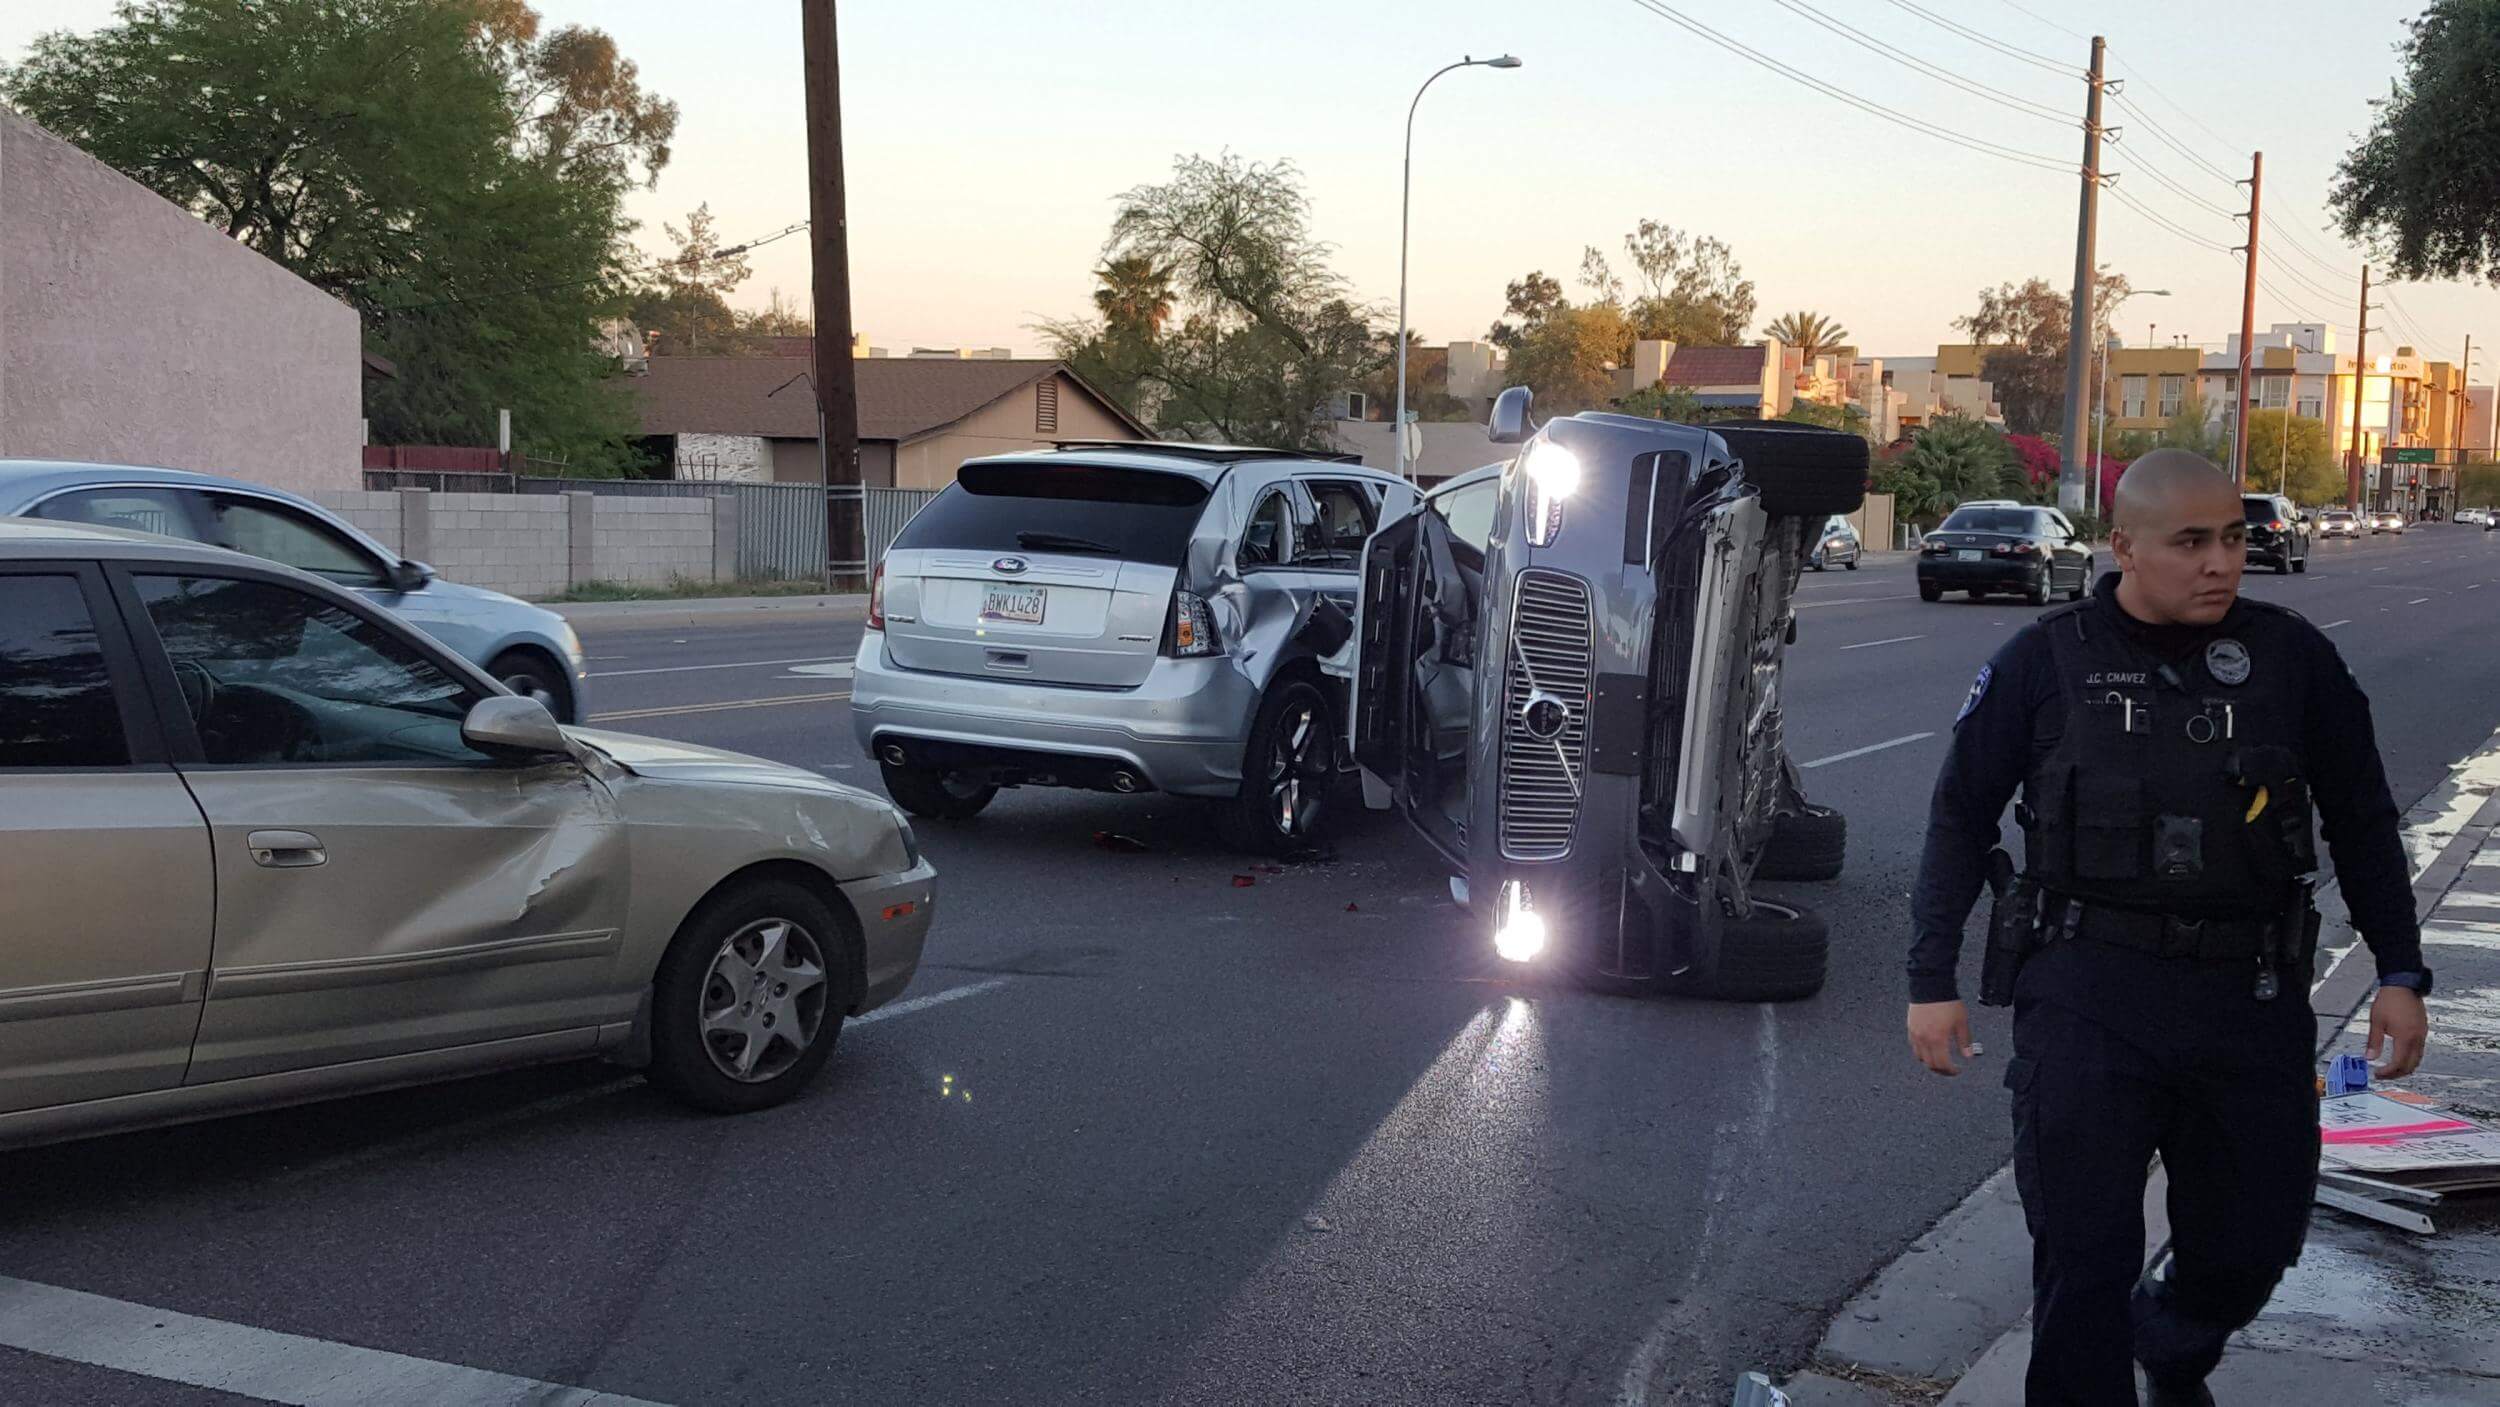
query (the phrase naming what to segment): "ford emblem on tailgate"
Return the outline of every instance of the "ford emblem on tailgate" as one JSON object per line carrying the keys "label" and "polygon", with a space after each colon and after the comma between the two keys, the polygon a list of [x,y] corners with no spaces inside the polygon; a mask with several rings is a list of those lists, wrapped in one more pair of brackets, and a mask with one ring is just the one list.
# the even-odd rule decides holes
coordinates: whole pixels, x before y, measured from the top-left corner
{"label": "ford emblem on tailgate", "polygon": [[1000,558],[993,562],[993,570],[1002,574],[1013,575],[1021,574],[1028,570],[1029,564],[1025,558],[1009,556]]}

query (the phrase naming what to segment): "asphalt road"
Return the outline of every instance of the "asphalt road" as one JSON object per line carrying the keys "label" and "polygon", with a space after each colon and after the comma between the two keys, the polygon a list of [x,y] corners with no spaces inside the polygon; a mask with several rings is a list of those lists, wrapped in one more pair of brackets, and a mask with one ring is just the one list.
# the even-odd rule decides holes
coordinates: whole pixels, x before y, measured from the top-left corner
{"label": "asphalt road", "polygon": [[[1921,604],[1903,558],[1808,578],[1788,684],[1790,731],[1812,793],[1851,816],[1848,876],[1793,891],[1833,922],[1832,980],[1820,998],[1781,1007],[1599,997],[1506,971],[1448,900],[1442,871],[1392,817],[1356,817],[1333,860],[1265,874],[1222,852],[1194,807],[1166,800],[1011,792],[973,823],[921,826],[946,902],[913,998],[953,993],[848,1029],[825,1077],[790,1107],[737,1120],[691,1117],[610,1068],[559,1068],[0,1157],[0,1274],[194,1315],[673,1404],[771,1402],[1724,1402],[1736,1371],[1800,1362],[1833,1307],[2004,1160],[2010,1141],[1994,1053],[1958,1082],[1918,1071],[1900,1037],[1906,895],[1942,737],[1979,663],[2033,611],[2013,602]],[[2444,526],[2320,549],[2309,575],[2251,577],[2249,590],[2327,625],[2375,704],[2399,803],[2409,803],[2499,725],[2500,535]],[[874,788],[841,700],[859,626],[810,618],[586,630],[603,724],[767,755]],[[0,1350],[0,1401],[143,1403],[229,1400],[98,1367]],[[1143,840],[1144,854],[1101,849],[1103,831]],[[1981,1015],[1990,1050],[2009,1049],[1995,1012]]]}

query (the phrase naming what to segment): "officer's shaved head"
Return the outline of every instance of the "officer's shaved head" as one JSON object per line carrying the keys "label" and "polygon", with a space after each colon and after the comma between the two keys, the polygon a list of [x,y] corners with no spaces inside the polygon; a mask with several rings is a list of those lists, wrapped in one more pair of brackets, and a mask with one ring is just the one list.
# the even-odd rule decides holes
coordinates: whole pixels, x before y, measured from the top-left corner
{"label": "officer's shaved head", "polygon": [[2246,530],[2240,493],[2234,481],[2212,462],[2184,449],[2158,449],[2138,459],[2121,476],[2114,496],[2113,551],[2126,578],[2120,589],[2120,604],[2136,618],[2158,624],[2210,624],[2221,619],[2232,605],[2244,566]]}

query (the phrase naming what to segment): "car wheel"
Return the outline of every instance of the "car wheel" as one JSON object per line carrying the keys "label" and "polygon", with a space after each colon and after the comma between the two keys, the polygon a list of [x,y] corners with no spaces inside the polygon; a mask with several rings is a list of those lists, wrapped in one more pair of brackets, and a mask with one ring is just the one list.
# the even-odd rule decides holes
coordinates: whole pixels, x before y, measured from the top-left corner
{"label": "car wheel", "polygon": [[1799,812],[1778,814],[1753,876],[1758,881],[1820,882],[1838,878],[1842,871],[1845,857],[1846,823],[1843,815],[1829,808],[1809,805]]}
{"label": "car wheel", "polygon": [[1858,570],[1860,559],[1854,556],[1844,564],[1846,570],[1853,571]]}
{"label": "car wheel", "polygon": [[2291,570],[2296,573],[2305,573],[2309,565],[2309,555],[2305,552],[2293,560]]}
{"label": "car wheel", "polygon": [[1321,831],[1336,778],[1334,734],[1329,703],[1317,685],[1296,677],[1272,686],[1255,719],[1246,751],[1242,785],[1236,796],[1219,804],[1216,819],[1220,836],[1233,848],[1262,855],[1285,855],[1308,848]]}
{"label": "car wheel", "polygon": [[572,717],[571,692],[567,681],[559,669],[542,655],[527,650],[513,649],[497,656],[488,666],[488,672],[507,688],[520,695],[539,699],[560,722],[573,723],[581,721]]}
{"label": "car wheel", "polygon": [[1828,960],[1828,932],[1823,918],[1809,910],[1783,902],[1755,899],[1749,918],[1725,917],[1715,966],[1710,972],[1687,972],[1661,983],[1668,989],[1721,1000],[1757,1002],[1788,1001],[1812,996],[1824,986]]}
{"label": "car wheel", "polygon": [[2275,574],[2280,575],[2290,574],[2292,570],[2292,561],[2288,549],[2275,561]]}
{"label": "car wheel", "polygon": [[2067,591],[2067,598],[2070,602],[2082,600],[2090,589],[2095,575],[2095,565],[2092,559],[2087,557],[2075,584]]}
{"label": "car wheel", "polygon": [[707,899],[681,926],[654,975],[651,1015],[652,1082],[684,1103],[715,1113],[747,1112],[775,1105],[794,1095],[829,1058],[850,1001],[847,988],[849,937],[831,909],[810,890],[784,879],[745,884]]}
{"label": "car wheel", "polygon": [[2052,570],[2045,564],[2040,567],[2025,591],[2025,598],[2028,603],[2035,606],[2047,605],[2052,593]]}
{"label": "car wheel", "polygon": [[1940,601],[1944,593],[1942,587],[1931,583],[1922,582],[1917,585],[1920,598],[1923,602],[1933,603]]}
{"label": "car wheel", "polygon": [[1825,570],[1825,563],[1820,553],[1809,559],[1807,566],[1818,573]]}
{"label": "car wheel", "polygon": [[971,781],[956,773],[921,767],[898,766],[880,761],[882,779],[889,796],[905,810],[918,817],[943,820],[966,820],[978,814],[996,797],[998,787]]}
{"label": "car wheel", "polygon": [[1719,435],[1743,465],[1743,479],[1759,489],[1761,509],[1773,517],[1823,518],[1854,512],[1863,502],[1870,465],[1869,447],[1863,437],[1849,432],[1761,422],[1717,422],[1705,427]]}

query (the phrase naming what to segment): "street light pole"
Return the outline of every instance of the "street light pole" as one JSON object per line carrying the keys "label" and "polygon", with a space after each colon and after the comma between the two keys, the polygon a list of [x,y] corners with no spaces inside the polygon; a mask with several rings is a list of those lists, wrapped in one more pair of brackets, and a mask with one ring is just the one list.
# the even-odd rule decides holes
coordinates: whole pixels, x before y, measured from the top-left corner
{"label": "street light pole", "polygon": [[1395,354],[1395,411],[1392,426],[1396,471],[1400,478],[1408,477],[1406,440],[1408,239],[1411,204],[1412,125],[1423,94],[1441,76],[1456,69],[1473,66],[1513,69],[1523,66],[1520,58],[1506,54],[1486,60],[1474,60],[1470,55],[1435,72],[1417,89],[1406,121],[1402,176],[1399,293],[1399,313]]}

